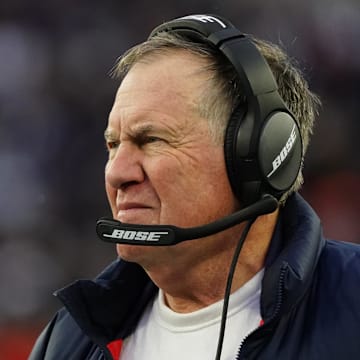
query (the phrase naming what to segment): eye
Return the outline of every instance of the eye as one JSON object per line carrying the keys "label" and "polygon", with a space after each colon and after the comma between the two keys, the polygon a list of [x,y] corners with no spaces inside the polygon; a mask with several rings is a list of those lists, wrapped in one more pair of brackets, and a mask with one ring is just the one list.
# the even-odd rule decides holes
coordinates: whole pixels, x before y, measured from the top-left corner
{"label": "eye", "polygon": [[144,142],[147,143],[152,143],[157,142],[163,140],[158,137],[154,136],[148,136],[145,140]]}
{"label": "eye", "polygon": [[109,151],[118,147],[119,146],[119,142],[117,141],[107,141],[106,144],[106,146]]}
{"label": "eye", "polygon": [[137,138],[135,142],[140,146],[144,146],[150,144],[155,144],[159,142],[164,141],[163,139],[156,136],[146,135]]}

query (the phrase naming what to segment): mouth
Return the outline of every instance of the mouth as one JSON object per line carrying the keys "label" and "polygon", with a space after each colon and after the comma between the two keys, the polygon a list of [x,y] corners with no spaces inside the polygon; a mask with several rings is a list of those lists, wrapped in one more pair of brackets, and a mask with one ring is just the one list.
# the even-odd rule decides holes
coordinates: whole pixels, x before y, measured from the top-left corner
{"label": "mouth", "polygon": [[150,212],[152,208],[151,207],[144,204],[136,203],[122,203],[124,204],[120,204],[117,208],[117,212],[116,217],[119,221],[123,222],[132,223],[145,223],[149,221],[149,218]]}

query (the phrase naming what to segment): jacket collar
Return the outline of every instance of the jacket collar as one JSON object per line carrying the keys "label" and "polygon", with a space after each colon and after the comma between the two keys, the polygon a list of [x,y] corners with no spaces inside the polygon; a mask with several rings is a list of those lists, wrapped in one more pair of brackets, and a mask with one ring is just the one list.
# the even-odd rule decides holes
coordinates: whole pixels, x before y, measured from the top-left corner
{"label": "jacket collar", "polygon": [[304,200],[300,195],[294,194],[287,201],[285,207],[281,209],[279,218],[266,260],[265,268],[265,272],[262,285],[261,302],[261,311],[264,321],[268,320],[289,311],[301,298],[308,288],[312,279],[322,250],[325,244],[319,218],[313,210]]}
{"label": "jacket collar", "polygon": [[[147,303],[154,295],[157,289],[139,265],[117,260],[111,264],[94,280],[79,280],[60,290],[55,293],[84,332],[97,343],[105,345],[116,338],[124,338],[133,331]],[[307,203],[298,195],[293,195],[288,200],[284,208],[280,212],[279,220],[273,237],[266,261],[261,298],[261,313],[265,321],[272,319],[291,309],[305,292],[309,285],[315,269],[321,250],[324,246],[319,219]]]}
{"label": "jacket collar", "polygon": [[112,263],[100,274],[93,280],[79,280],[55,292],[54,295],[59,298],[82,330],[94,341],[100,345],[105,346],[115,339],[124,338],[133,331],[142,312],[147,303],[154,295],[157,289],[142,268],[136,264],[123,261],[118,259]]}

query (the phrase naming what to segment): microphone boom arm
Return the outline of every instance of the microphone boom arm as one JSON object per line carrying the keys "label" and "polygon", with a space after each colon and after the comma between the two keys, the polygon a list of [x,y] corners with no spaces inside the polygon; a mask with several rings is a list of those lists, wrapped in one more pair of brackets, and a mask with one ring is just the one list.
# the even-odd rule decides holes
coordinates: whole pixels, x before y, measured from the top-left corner
{"label": "microphone boom arm", "polygon": [[244,221],[252,219],[262,215],[270,213],[276,210],[278,206],[278,202],[272,195],[265,195],[262,199],[247,207],[225,217],[205,225],[187,228],[182,228],[171,225],[148,225],[123,223],[114,219],[104,218],[97,220],[96,231],[100,239],[107,242],[124,244],[152,246],[165,246],[174,245],[183,241],[201,238],[217,233],[240,223]]}

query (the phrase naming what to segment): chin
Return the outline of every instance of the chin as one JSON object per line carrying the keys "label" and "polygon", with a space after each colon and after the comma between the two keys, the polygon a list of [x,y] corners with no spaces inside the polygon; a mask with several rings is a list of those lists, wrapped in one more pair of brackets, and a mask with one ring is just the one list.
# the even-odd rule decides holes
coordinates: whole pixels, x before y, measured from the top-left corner
{"label": "chin", "polygon": [[147,246],[135,245],[117,244],[116,247],[117,253],[120,258],[124,260],[129,262],[133,262],[137,263],[141,265],[145,260],[149,258],[149,254],[154,252],[155,249]]}

